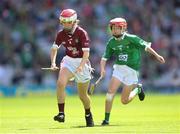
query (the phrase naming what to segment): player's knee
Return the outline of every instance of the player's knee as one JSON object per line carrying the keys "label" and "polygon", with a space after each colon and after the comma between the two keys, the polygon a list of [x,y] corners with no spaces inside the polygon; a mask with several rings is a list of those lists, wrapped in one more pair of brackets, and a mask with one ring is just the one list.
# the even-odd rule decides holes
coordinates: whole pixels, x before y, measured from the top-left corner
{"label": "player's knee", "polygon": [[123,103],[124,105],[128,104],[129,100],[128,102],[128,99],[125,98],[121,98],[122,105]]}
{"label": "player's knee", "polygon": [[57,80],[57,87],[60,88],[65,88],[66,87],[66,83],[61,80]]}
{"label": "player's knee", "polygon": [[107,93],[106,96],[106,100],[108,101],[112,101],[114,96],[114,94],[112,93]]}
{"label": "player's knee", "polygon": [[79,99],[82,101],[86,100],[85,99],[85,97],[83,96],[79,96]]}
{"label": "player's knee", "polygon": [[83,94],[79,95],[80,100],[84,101],[85,100],[89,99],[88,95],[86,94],[81,95]]}
{"label": "player's knee", "polygon": [[90,103],[90,101],[89,97],[85,95],[86,96],[79,96],[79,97],[81,101],[81,102],[85,104]]}

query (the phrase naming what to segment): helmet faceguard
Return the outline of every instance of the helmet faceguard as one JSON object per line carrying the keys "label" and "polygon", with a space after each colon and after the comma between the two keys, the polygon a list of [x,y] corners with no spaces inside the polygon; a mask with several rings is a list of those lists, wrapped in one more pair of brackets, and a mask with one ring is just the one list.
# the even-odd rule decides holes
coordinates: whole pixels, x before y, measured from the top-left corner
{"label": "helmet faceguard", "polygon": [[112,26],[116,26],[121,28],[121,35],[125,33],[127,30],[127,23],[125,19],[123,18],[115,18],[111,20],[110,21],[109,25],[111,30],[112,30]]}

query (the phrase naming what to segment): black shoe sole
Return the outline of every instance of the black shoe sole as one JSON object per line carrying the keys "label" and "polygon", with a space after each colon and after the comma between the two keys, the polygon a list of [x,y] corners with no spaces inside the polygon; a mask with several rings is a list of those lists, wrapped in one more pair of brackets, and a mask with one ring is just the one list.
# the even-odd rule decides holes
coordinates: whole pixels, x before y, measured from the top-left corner
{"label": "black shoe sole", "polygon": [[110,124],[100,124],[103,126],[108,126]]}
{"label": "black shoe sole", "polygon": [[86,125],[86,127],[94,127],[94,124],[88,124],[90,125]]}

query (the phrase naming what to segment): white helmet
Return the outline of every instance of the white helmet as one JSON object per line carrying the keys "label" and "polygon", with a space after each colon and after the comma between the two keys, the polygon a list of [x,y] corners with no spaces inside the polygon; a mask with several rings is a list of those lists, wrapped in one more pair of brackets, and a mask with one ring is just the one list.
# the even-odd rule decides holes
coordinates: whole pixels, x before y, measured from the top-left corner
{"label": "white helmet", "polygon": [[77,19],[77,14],[75,10],[71,9],[67,9],[63,10],[60,14],[60,18],[59,16],[60,23],[65,22],[75,22]]}
{"label": "white helmet", "polygon": [[110,20],[109,24],[111,30],[113,25],[123,28],[122,29],[122,35],[127,29],[127,23],[125,19],[123,18],[115,18],[111,20]]}

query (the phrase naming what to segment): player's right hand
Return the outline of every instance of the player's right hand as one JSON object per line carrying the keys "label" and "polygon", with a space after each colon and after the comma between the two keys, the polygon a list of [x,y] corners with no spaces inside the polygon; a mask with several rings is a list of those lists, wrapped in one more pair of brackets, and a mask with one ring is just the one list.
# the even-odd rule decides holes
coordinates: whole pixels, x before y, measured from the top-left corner
{"label": "player's right hand", "polygon": [[57,64],[53,63],[51,64],[51,68],[54,72],[55,71],[59,69],[56,65]]}

